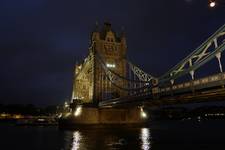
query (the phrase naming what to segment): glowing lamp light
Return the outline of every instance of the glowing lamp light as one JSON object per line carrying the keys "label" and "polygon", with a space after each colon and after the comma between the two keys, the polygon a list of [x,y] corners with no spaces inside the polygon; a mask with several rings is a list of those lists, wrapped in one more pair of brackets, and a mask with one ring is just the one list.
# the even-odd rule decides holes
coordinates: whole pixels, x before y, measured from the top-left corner
{"label": "glowing lamp light", "polygon": [[6,117],[8,115],[4,113],[3,112],[0,116],[2,117]]}
{"label": "glowing lamp light", "polygon": [[216,2],[214,1],[210,1],[209,6],[212,8],[216,6]]}
{"label": "glowing lamp light", "polygon": [[82,67],[82,65],[79,65],[78,68],[81,69]]}
{"label": "glowing lamp light", "polygon": [[66,108],[70,106],[69,105],[66,101],[64,104],[65,109]]}
{"label": "glowing lamp light", "polygon": [[80,106],[78,106],[75,111],[74,114],[75,118],[76,117],[80,115],[82,111],[82,107]]}
{"label": "glowing lamp light", "polygon": [[141,110],[140,114],[142,118],[147,118],[147,116],[146,111],[145,113],[142,107]]}
{"label": "glowing lamp light", "polygon": [[58,116],[58,118],[61,118],[62,117],[62,113],[61,112]]}
{"label": "glowing lamp light", "polygon": [[146,118],[147,116],[148,115],[144,112],[141,113],[142,118]]}
{"label": "glowing lamp light", "polygon": [[68,112],[69,113],[66,113],[65,117],[68,117],[72,114]]}

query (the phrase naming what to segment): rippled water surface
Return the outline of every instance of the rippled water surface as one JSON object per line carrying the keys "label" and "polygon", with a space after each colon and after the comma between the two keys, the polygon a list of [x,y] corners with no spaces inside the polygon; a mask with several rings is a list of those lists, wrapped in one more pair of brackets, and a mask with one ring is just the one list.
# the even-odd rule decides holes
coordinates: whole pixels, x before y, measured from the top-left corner
{"label": "rippled water surface", "polygon": [[0,150],[13,150],[15,149],[20,150],[108,150],[124,149],[131,150],[131,149],[138,150],[171,150],[169,149],[178,150],[187,150],[200,149],[204,150],[225,149],[225,121],[215,121],[193,122],[171,121],[162,121],[158,122],[154,122],[149,127],[143,128],[95,128],[72,130],[60,130],[56,127],[21,127],[3,124],[0,125]]}

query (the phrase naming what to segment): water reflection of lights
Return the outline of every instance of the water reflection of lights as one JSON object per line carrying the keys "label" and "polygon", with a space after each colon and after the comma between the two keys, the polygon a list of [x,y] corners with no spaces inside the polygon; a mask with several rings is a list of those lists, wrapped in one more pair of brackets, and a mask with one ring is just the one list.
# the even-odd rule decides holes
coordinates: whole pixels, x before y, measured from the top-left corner
{"label": "water reflection of lights", "polygon": [[142,127],[140,136],[142,143],[142,149],[145,150],[150,150],[150,145],[151,147],[150,142],[150,130],[147,128],[143,128]]}
{"label": "water reflection of lights", "polygon": [[73,134],[73,138],[72,149],[70,150],[78,150],[80,146],[80,144],[81,136],[79,131],[75,131]]}

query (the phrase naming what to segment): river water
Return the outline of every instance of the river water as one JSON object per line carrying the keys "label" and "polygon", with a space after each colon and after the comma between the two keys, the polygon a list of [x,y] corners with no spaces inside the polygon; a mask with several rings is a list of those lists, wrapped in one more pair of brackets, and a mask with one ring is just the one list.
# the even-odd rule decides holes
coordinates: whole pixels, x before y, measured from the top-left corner
{"label": "river water", "polygon": [[219,150],[225,149],[225,121],[217,120],[213,121],[203,121],[199,122],[191,121],[163,121],[153,122],[148,127],[142,128],[95,128],[72,130],[60,130],[56,127],[27,127],[15,126],[7,124],[0,124],[0,150],[75,150],[115,150],[119,149],[130,150],[197,150]]}

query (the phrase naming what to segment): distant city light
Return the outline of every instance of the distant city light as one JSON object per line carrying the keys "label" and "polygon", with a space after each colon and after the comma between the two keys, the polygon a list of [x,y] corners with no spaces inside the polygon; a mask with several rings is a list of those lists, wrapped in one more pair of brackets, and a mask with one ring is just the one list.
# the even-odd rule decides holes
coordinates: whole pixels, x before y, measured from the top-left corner
{"label": "distant city light", "polygon": [[42,118],[41,118],[40,118],[37,120],[42,122],[46,120]]}
{"label": "distant city light", "polygon": [[209,6],[212,8],[216,6],[216,2],[214,1],[210,1]]}
{"label": "distant city light", "polygon": [[61,118],[62,117],[62,113],[61,112],[58,116],[58,118]]}
{"label": "distant city light", "polygon": [[225,114],[223,113],[217,113],[215,114],[205,114],[206,118],[208,116],[225,116]]}
{"label": "distant city light", "polygon": [[69,107],[69,105],[66,101],[64,104],[65,108]]}
{"label": "distant city light", "polygon": [[74,116],[79,116],[80,115],[82,111],[82,107],[80,106],[78,106],[75,111],[74,114]]}
{"label": "distant city light", "polygon": [[8,114],[2,113],[0,116],[3,117],[10,116]]}
{"label": "distant city light", "polygon": [[71,113],[66,113],[65,117],[67,117],[71,115]]}

